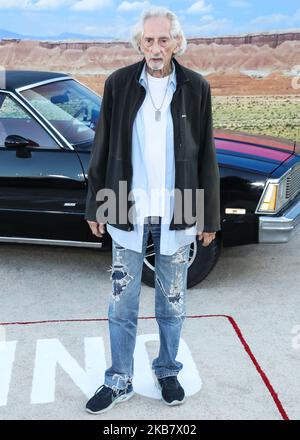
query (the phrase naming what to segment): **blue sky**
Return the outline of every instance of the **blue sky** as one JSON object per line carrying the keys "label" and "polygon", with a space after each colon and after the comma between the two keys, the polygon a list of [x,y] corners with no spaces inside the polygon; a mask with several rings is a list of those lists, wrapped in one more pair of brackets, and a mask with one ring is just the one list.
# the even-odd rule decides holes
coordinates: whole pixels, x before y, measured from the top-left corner
{"label": "blue sky", "polygon": [[191,0],[153,1],[82,0],[0,0],[0,29],[5,29],[17,33],[37,36],[56,35],[64,32],[85,34],[95,36],[104,36],[123,39],[128,39],[130,34],[130,27],[135,24],[142,10],[151,5],[157,5],[169,7],[179,16],[184,31],[187,36],[211,36],[244,34],[250,32],[293,30],[300,29],[300,0],[274,0],[270,1],[256,0],[203,0],[195,1]]}

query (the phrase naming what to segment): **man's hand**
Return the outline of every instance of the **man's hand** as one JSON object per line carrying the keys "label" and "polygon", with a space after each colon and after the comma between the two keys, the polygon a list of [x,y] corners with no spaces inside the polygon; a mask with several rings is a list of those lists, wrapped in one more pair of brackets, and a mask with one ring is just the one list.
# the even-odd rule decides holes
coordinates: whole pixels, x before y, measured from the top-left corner
{"label": "man's hand", "polygon": [[216,232],[199,232],[198,234],[197,232],[198,240],[203,240],[202,246],[208,246],[215,238],[215,236]]}
{"label": "man's hand", "polygon": [[98,223],[94,221],[87,221],[91,230],[94,235],[101,238],[105,233],[105,223]]}

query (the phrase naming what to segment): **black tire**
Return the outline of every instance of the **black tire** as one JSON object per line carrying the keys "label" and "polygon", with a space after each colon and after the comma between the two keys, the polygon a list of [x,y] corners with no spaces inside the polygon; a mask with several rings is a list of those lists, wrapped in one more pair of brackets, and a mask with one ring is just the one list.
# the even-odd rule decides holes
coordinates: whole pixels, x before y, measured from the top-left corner
{"label": "black tire", "polygon": [[[196,240],[191,244],[190,259],[187,281],[187,288],[191,288],[204,280],[214,267],[220,255],[222,243],[220,234],[217,233],[215,239],[206,247],[202,246],[202,241]],[[142,277],[142,281],[147,285],[154,288],[155,282],[154,278],[155,258],[154,246],[150,237],[147,247],[146,256],[144,260]]]}

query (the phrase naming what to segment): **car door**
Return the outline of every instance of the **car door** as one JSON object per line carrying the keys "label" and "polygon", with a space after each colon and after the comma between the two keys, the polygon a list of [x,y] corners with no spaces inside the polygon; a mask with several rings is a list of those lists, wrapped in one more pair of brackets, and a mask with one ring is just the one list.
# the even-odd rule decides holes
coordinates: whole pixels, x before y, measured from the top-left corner
{"label": "car door", "polygon": [[[12,93],[0,91],[0,237],[24,237],[42,239],[75,240],[80,239],[80,232],[87,229],[82,220],[86,191],[86,184],[81,164],[76,152],[61,145],[59,140],[55,139],[47,129]],[[29,142],[28,146],[23,146],[4,145],[8,135],[17,135],[26,138]]]}

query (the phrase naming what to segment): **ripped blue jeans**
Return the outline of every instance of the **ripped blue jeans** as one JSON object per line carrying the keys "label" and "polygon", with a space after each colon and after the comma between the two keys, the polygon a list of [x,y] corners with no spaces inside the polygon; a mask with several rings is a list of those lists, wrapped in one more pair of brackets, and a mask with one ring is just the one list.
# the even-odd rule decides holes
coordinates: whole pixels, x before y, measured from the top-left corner
{"label": "ripped blue jeans", "polygon": [[158,357],[153,360],[152,367],[157,378],[177,375],[184,365],[176,360],[182,326],[185,318],[186,310],[185,298],[186,294],[187,273],[190,244],[179,248],[174,255],[160,255],[160,227],[161,219],[148,217],[148,223],[144,223],[143,246],[141,253],[126,249],[113,240],[112,247],[112,271],[111,275],[112,287],[108,312],[112,366],[105,371],[105,384],[114,389],[125,389],[132,381],[134,366],[133,356],[135,347],[143,262],[149,233],[151,232],[155,251],[155,316],[159,329],[160,345]]}

